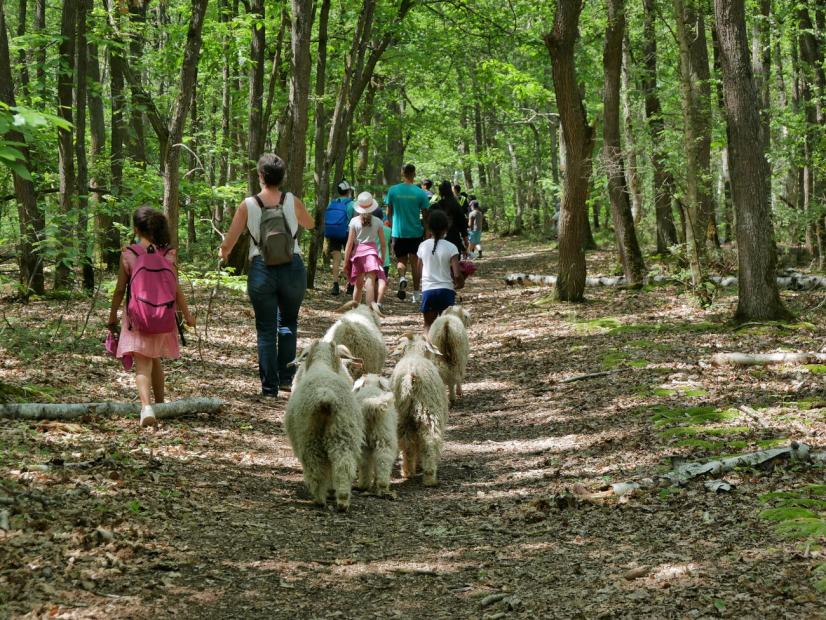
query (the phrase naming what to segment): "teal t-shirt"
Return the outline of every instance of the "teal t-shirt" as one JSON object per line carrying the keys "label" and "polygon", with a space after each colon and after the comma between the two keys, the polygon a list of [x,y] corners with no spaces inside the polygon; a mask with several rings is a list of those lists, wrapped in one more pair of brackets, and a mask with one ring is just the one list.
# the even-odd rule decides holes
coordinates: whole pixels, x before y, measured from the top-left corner
{"label": "teal t-shirt", "polygon": [[353,219],[352,218],[354,217],[355,213],[355,206],[356,202],[355,200],[351,200],[346,206],[346,210],[348,221]]}
{"label": "teal t-shirt", "polygon": [[426,192],[417,186],[411,184],[401,183],[391,187],[387,194],[386,201],[392,208],[392,238],[419,238],[424,236],[424,228],[421,222],[420,212],[429,208],[429,202]]}

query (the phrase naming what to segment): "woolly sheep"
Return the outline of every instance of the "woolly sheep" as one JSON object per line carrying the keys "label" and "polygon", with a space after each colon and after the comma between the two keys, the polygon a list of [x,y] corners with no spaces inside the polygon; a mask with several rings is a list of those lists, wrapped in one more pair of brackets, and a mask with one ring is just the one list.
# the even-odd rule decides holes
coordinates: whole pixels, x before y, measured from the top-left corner
{"label": "woolly sheep", "polygon": [[356,381],[353,388],[357,403],[361,406],[365,427],[365,441],[362,451],[358,487],[362,489],[373,489],[381,496],[392,496],[390,489],[390,480],[392,469],[398,453],[397,418],[394,397],[388,380],[375,374],[366,374]]}
{"label": "woolly sheep", "polygon": [[379,317],[382,316],[377,311],[365,305],[359,305],[341,316],[327,331],[322,340],[338,344],[345,345],[354,356],[362,361],[362,369],[354,373],[355,379],[362,374],[372,373],[381,374],[383,369],[387,353],[387,348],[380,327]]}
{"label": "woolly sheep", "polygon": [[364,421],[352,390],[352,383],[347,377],[342,358],[350,355],[345,347],[340,347],[333,343],[316,340],[299,357],[303,372],[292,393],[286,409],[285,424],[290,443],[296,456],[302,464],[304,480],[315,501],[323,506],[330,490],[334,490],[337,509],[345,512],[349,507],[352,483],[356,476],[364,437]]}
{"label": "woolly sheep", "polygon": [[405,477],[412,477],[420,466],[423,473],[423,485],[428,486],[437,485],[437,470],[443,444],[443,437],[448,411],[446,390],[437,368],[431,360],[438,352],[420,335],[406,334],[397,352],[403,353],[392,374],[391,381],[398,414],[398,436],[403,458],[402,472]]}
{"label": "woolly sheep", "polygon": [[441,378],[448,387],[450,404],[455,403],[456,399],[462,397],[462,383],[465,377],[469,348],[468,338],[466,328],[470,321],[469,313],[459,306],[454,306],[446,311],[434,321],[430,328],[428,337],[433,346],[442,354],[436,358],[436,364],[439,370]]}

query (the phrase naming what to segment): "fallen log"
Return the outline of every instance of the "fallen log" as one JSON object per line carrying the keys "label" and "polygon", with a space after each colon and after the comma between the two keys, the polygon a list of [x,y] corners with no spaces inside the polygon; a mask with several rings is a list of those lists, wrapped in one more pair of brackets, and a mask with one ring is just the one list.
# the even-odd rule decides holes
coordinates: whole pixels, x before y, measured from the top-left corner
{"label": "fallen log", "polygon": [[699,476],[710,474],[717,476],[722,473],[730,471],[738,467],[756,467],[777,460],[807,461],[821,459],[823,453],[812,454],[810,445],[792,442],[789,447],[769,449],[732,457],[704,462],[694,462],[680,463],[670,472],[666,473],[663,477],[675,484],[681,484]]}
{"label": "fallen log", "polygon": [[713,355],[711,359],[711,363],[716,366],[723,366],[727,365],[738,366],[756,366],[776,364],[805,364],[822,363],[826,362],[826,353],[808,352],[777,352],[773,353],[757,354],[735,353],[718,353]]}
{"label": "fallen log", "polygon": [[[800,291],[826,289],[826,277],[820,276],[814,276],[798,273],[785,273],[777,276],[777,284],[781,289]],[[509,286],[516,285],[526,286],[531,285],[555,287],[557,276],[553,275],[529,274],[525,273],[510,273],[505,276],[504,282]],[[626,285],[625,276],[592,276],[586,278],[586,286],[592,287],[605,286],[614,286],[621,287]],[[733,287],[738,285],[738,278],[733,276],[708,275],[707,279],[721,287]],[[649,275],[644,280],[644,284],[676,284],[680,282],[670,276],[662,275]]]}
{"label": "fallen log", "polygon": [[[80,403],[76,404],[58,403],[25,403],[0,405],[0,419],[53,420],[63,420],[79,418],[87,415],[108,416],[138,416],[142,406],[138,403],[100,402],[102,403]],[[214,398],[189,398],[171,402],[152,405],[157,419],[168,419],[191,414],[204,413],[210,414],[219,412],[225,404],[222,400]]]}

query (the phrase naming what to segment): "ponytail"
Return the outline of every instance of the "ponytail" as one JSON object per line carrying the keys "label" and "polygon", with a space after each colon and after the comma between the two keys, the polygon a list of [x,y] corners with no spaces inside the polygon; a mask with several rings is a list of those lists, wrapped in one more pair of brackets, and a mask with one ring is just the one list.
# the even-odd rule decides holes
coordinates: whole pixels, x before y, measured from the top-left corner
{"label": "ponytail", "polygon": [[435,252],[437,244],[439,240],[439,238],[438,237],[434,237],[434,242],[432,251],[432,255],[435,255]]}
{"label": "ponytail", "polygon": [[440,209],[432,209],[428,219],[428,226],[433,236],[434,241],[432,254],[434,254],[439,240],[446,235],[449,227],[449,221],[445,212]]}

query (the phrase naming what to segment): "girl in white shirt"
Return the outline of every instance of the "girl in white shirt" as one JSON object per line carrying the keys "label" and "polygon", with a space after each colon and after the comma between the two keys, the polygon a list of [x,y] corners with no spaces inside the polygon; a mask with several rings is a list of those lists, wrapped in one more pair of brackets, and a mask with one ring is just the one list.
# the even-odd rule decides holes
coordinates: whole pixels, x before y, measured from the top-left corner
{"label": "girl in white shirt", "polygon": [[428,227],[432,237],[419,245],[417,253],[422,280],[422,299],[421,308],[426,332],[435,319],[446,309],[455,304],[455,290],[460,289],[464,286],[464,278],[460,270],[459,259],[459,250],[455,244],[444,239],[449,227],[448,217],[443,210],[431,210],[428,220]]}

